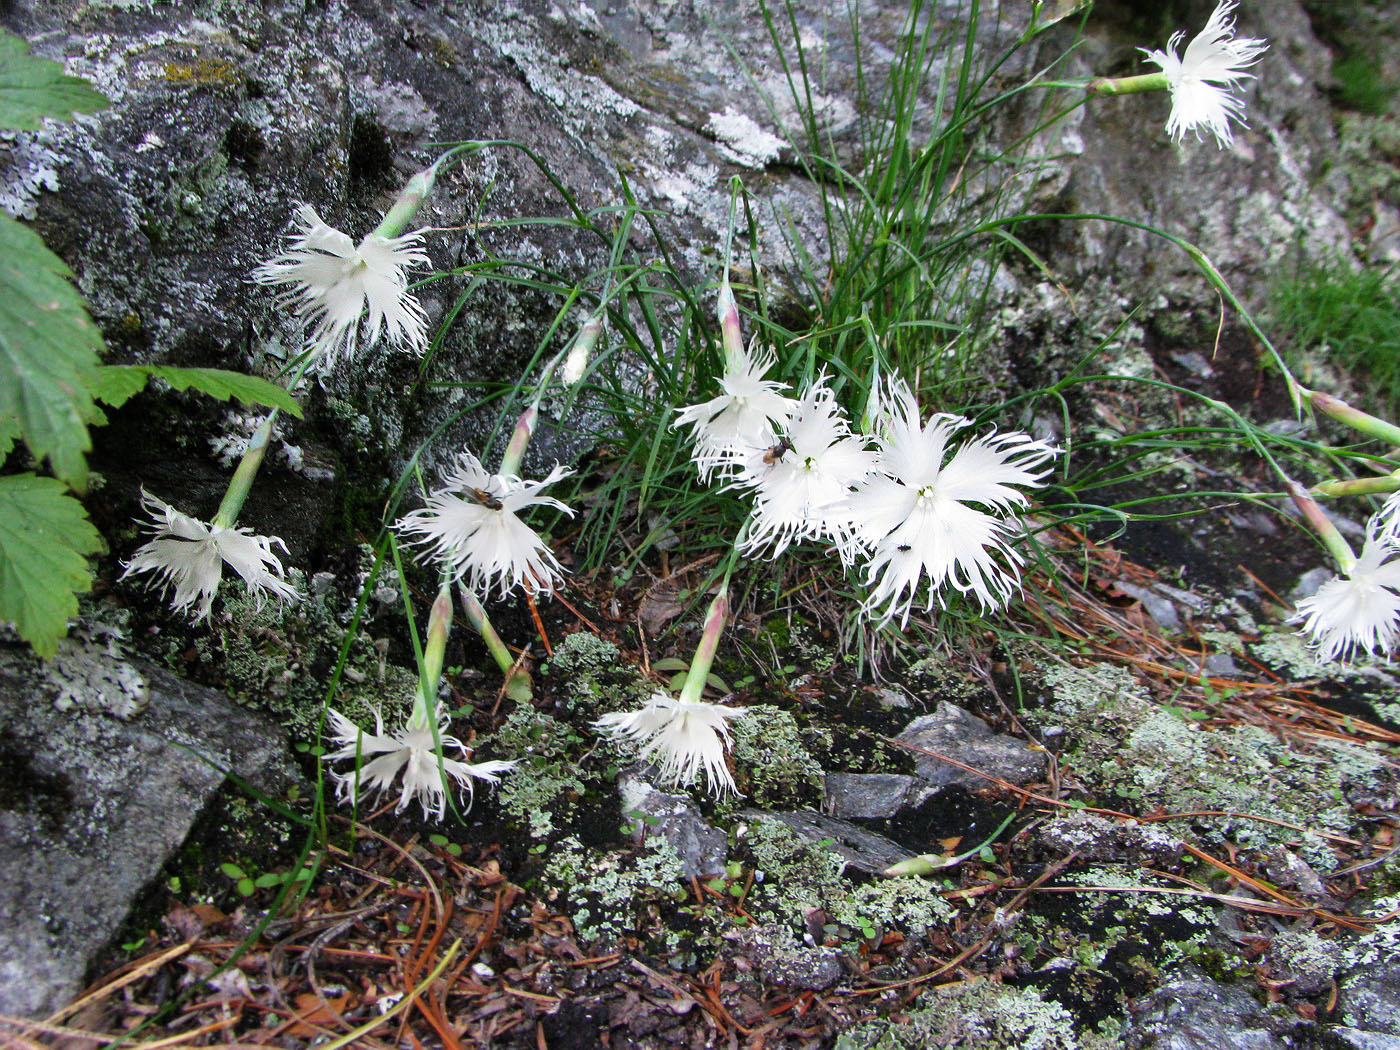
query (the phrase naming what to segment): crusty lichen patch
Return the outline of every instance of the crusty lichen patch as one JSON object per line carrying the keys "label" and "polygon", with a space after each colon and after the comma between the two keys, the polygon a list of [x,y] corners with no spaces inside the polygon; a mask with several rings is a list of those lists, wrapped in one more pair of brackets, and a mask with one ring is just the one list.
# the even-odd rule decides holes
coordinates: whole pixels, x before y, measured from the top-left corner
{"label": "crusty lichen patch", "polygon": [[1273,843],[1301,843],[1300,854],[1314,868],[1325,873],[1337,865],[1336,855],[1320,832],[1347,833],[1355,820],[1346,792],[1359,786],[1380,790],[1391,779],[1381,755],[1342,740],[1319,740],[1307,750],[1252,724],[1209,730],[1152,701],[1124,669],[1101,665],[1088,668],[1050,667],[1042,676],[1049,693],[1041,716],[1043,724],[1060,726],[1068,738],[1065,756],[1074,775],[1106,802],[1132,811],[1195,814],[1166,825],[1188,837],[1203,832],[1207,841],[1228,837],[1239,845],[1258,847]]}
{"label": "crusty lichen patch", "polygon": [[838,1037],[834,1050],[925,1050],[936,1047],[942,1050],[1105,1050],[1119,1045],[1115,1032],[1076,1032],[1072,1017],[1060,1004],[1042,999],[1033,989],[1015,988],[985,980],[976,980],[935,989],[921,1001],[928,1004],[898,1020],[875,1020],[859,1026]]}

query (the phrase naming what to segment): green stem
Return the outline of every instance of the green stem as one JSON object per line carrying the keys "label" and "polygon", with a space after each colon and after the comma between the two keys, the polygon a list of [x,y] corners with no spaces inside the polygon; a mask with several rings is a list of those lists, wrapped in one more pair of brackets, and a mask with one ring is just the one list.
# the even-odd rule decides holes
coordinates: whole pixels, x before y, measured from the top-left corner
{"label": "green stem", "polygon": [[1303,487],[1295,481],[1287,479],[1288,491],[1306,520],[1328,549],[1343,574],[1350,574],[1356,563],[1356,556],[1331,520],[1327,516],[1321,507]]}
{"label": "green stem", "polygon": [[1384,494],[1400,491],[1400,472],[1380,477],[1331,481],[1314,485],[1311,491],[1313,495],[1329,497],[1339,497],[1359,495]]}
{"label": "green stem", "polygon": [[532,699],[532,685],[529,673],[522,667],[517,665],[515,658],[492,625],[483,607],[473,592],[463,584],[459,584],[459,597],[465,616],[482,638],[489,652],[506,678],[506,695],[517,702]]}
{"label": "green stem", "polygon": [[1169,82],[1164,72],[1160,72],[1116,78],[1099,77],[1088,83],[1088,90],[1095,95],[1116,95],[1169,90]]}

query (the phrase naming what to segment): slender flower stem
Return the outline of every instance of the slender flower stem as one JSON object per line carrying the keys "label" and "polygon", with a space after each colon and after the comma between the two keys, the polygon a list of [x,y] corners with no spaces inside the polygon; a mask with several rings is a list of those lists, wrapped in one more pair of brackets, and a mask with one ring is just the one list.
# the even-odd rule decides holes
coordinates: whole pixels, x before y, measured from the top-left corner
{"label": "slender flower stem", "polygon": [[1165,73],[1160,72],[1117,78],[1099,77],[1088,83],[1088,89],[1091,93],[1099,95],[1115,95],[1169,90],[1169,82]]}
{"label": "slender flower stem", "polygon": [[468,620],[481,636],[489,652],[506,677],[505,695],[514,700],[521,701],[532,698],[532,685],[529,673],[517,663],[512,653],[492,626],[482,605],[473,592],[464,585],[459,584],[459,597],[464,613]]}
{"label": "slender flower stem", "polygon": [[1302,514],[1332,555],[1342,573],[1349,574],[1356,564],[1356,556],[1339,531],[1320,506],[1298,482],[1288,479],[1286,487]]}
{"label": "slender flower stem", "polygon": [[398,236],[416,213],[433,188],[438,173],[448,160],[461,153],[478,149],[479,143],[471,142],[455,147],[439,156],[430,166],[412,176],[379,225],[371,232],[375,235],[390,239]]}
{"label": "slender flower stem", "polygon": [[1400,428],[1386,421],[1355,408],[1343,400],[1322,392],[1303,389],[1302,393],[1314,408],[1358,431],[1394,446],[1400,446]]}

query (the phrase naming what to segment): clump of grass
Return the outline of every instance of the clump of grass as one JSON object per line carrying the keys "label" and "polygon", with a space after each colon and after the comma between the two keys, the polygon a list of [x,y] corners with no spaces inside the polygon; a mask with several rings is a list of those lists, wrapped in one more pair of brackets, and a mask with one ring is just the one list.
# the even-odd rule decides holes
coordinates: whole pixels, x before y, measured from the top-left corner
{"label": "clump of grass", "polygon": [[1299,261],[1292,273],[1280,281],[1272,295],[1270,309],[1279,333],[1287,344],[1289,365],[1303,375],[1308,371],[1308,357],[1321,352],[1331,362],[1367,381],[1389,412],[1400,406],[1400,287],[1393,269],[1362,268],[1339,256]]}

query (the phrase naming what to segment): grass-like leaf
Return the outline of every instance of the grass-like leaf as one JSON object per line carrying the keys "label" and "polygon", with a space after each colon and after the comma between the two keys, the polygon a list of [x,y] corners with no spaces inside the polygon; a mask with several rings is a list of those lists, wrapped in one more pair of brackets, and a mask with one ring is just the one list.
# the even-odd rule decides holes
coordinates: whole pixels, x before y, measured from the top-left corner
{"label": "grass-like leaf", "polygon": [[86,480],[85,454],[91,447],[87,426],[99,417],[90,393],[103,340],[75,287],[70,283],[71,273],[65,263],[46,247],[39,235],[8,216],[0,213],[0,371],[10,378],[0,386],[0,417],[17,419],[19,432],[36,458],[48,457],[57,477],[80,490]]}
{"label": "grass-like leaf", "polygon": [[249,405],[278,408],[300,419],[303,413],[297,402],[285,388],[264,378],[222,369],[132,365],[108,365],[97,368],[91,392],[96,399],[113,407],[119,407],[144,388],[150,376],[160,378],[177,390],[194,389],[221,401],[238,400]]}
{"label": "grass-like leaf", "polygon": [[86,516],[84,508],[59,481],[28,473],[0,478],[0,620],[14,623],[21,637],[43,658],[55,654],[58,640],[66,634],[68,620],[78,613],[75,592],[88,591],[92,580],[86,557],[102,548],[101,538]]}
{"label": "grass-like leaf", "polygon": [[66,120],[78,113],[89,113],[106,107],[110,101],[83,79],[65,74],[60,63],[29,54],[29,44],[18,37],[0,31],[0,128],[30,130],[39,128],[44,117]]}

